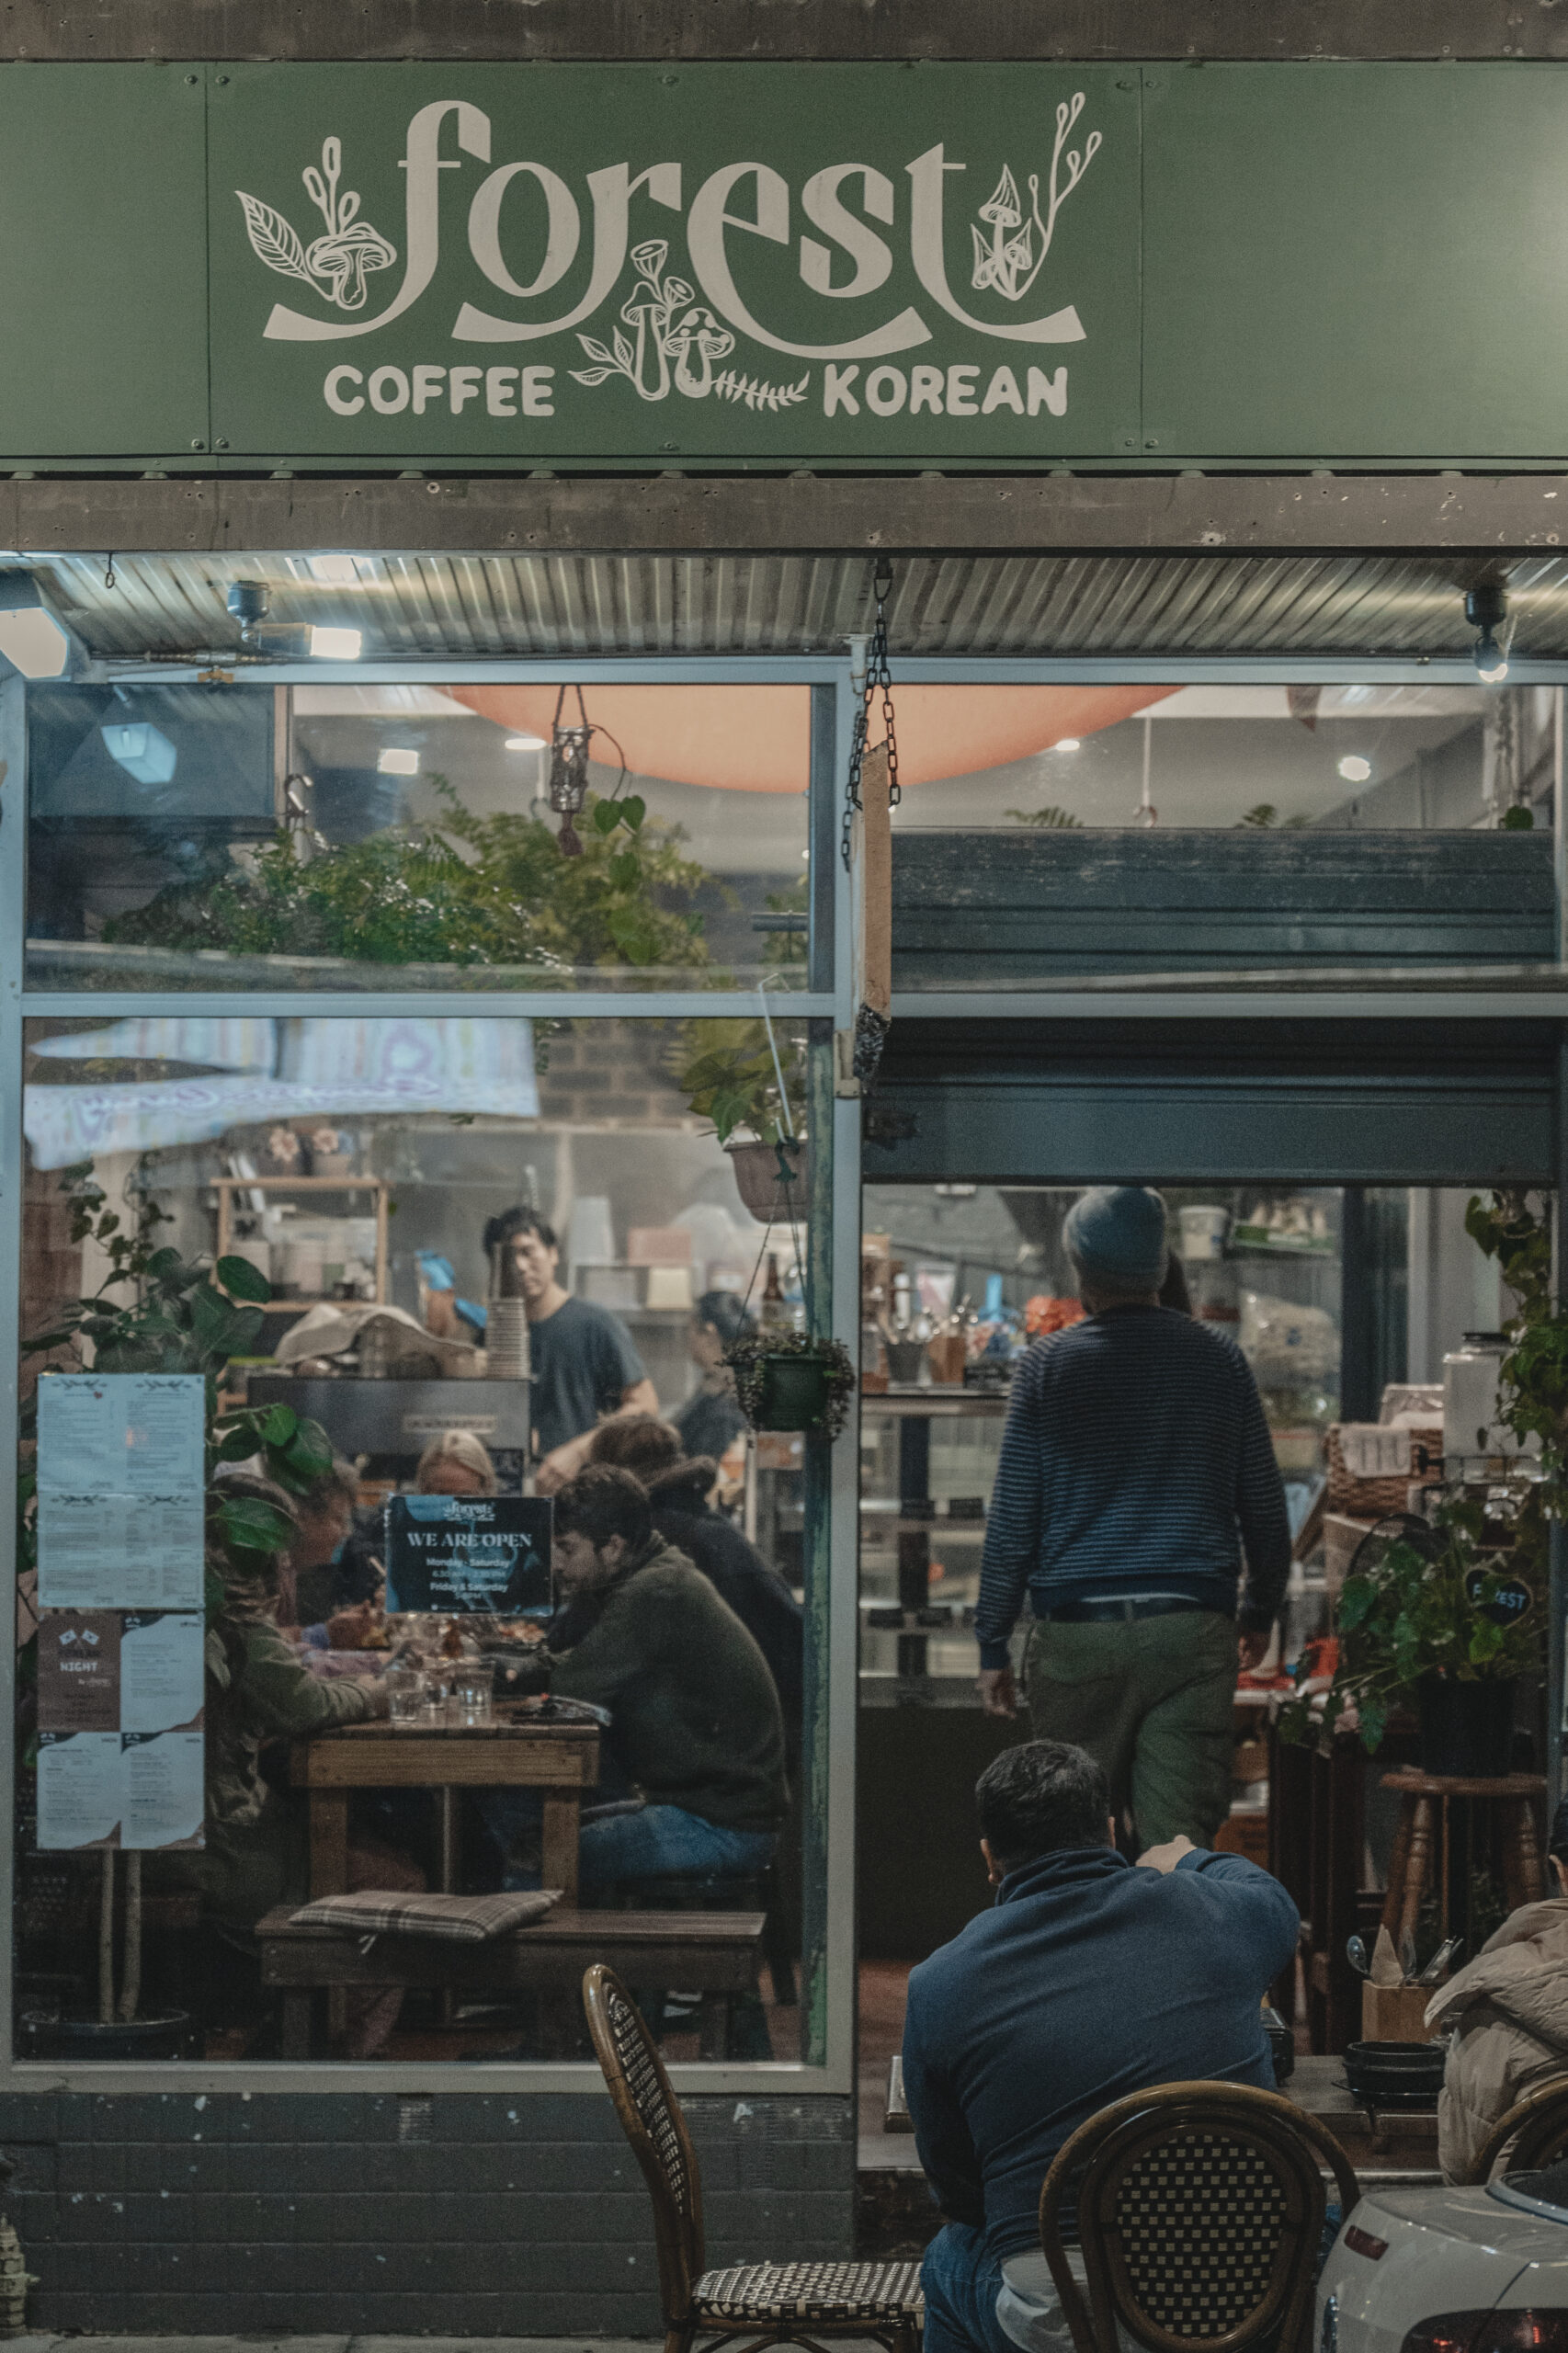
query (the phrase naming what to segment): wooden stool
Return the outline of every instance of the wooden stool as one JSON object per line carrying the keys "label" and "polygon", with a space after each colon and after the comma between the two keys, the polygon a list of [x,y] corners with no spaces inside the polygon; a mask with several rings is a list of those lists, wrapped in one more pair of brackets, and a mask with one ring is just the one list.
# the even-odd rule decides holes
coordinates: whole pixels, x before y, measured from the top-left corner
{"label": "wooden stool", "polygon": [[1449,1801],[1459,1799],[1502,1808],[1502,1862],[1505,1895],[1510,1911],[1544,1895],[1544,1875],[1533,1803],[1545,1795],[1545,1778],[1528,1774],[1476,1779],[1429,1775],[1412,1768],[1385,1773],[1382,1786],[1401,1793],[1400,1815],[1392,1852],[1382,1920],[1398,1951],[1406,1934],[1414,1938],[1424,1895],[1432,1874],[1434,1840],[1441,1809],[1440,1938],[1450,1935],[1454,1892],[1450,1884]]}

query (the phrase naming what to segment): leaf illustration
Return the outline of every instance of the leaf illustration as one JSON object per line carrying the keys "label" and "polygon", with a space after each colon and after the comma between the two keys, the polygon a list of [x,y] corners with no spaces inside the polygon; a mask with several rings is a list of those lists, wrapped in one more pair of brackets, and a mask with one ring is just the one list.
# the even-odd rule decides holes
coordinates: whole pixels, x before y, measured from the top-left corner
{"label": "leaf illustration", "polygon": [[612,364],[611,354],[606,346],[592,336],[580,333],[577,339],[589,357],[605,364],[608,369]]}
{"label": "leaf illustration", "polygon": [[633,352],[631,342],[617,329],[613,337],[613,349],[616,359],[623,369],[631,373],[633,361]]}
{"label": "leaf illustration", "polygon": [[574,381],[588,387],[594,387],[602,383],[612,374],[618,371],[608,366],[600,366],[589,369],[569,371]]}
{"label": "leaf illustration", "polygon": [[269,268],[311,285],[315,283],[307,263],[302,243],[291,225],[278,211],[243,191],[235,191],[244,208],[249,239],[255,252]]}

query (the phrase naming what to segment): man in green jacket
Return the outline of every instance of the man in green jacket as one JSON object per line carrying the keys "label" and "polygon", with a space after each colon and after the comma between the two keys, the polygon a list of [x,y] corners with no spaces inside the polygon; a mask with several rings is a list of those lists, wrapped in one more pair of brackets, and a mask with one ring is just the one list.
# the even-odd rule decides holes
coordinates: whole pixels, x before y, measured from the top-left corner
{"label": "man in green jacket", "polygon": [[782,1721],[772,1676],[753,1637],[690,1560],[653,1533],[647,1495],[631,1474],[611,1466],[591,1466],[555,1496],[553,1565],[567,1608],[552,1639],[551,1691],[606,1709],[610,1718],[608,1779],[645,1802],[583,1824],[579,1862],[585,1893],[618,1881],[691,1874],[746,1878],[767,1868],[787,1802]]}

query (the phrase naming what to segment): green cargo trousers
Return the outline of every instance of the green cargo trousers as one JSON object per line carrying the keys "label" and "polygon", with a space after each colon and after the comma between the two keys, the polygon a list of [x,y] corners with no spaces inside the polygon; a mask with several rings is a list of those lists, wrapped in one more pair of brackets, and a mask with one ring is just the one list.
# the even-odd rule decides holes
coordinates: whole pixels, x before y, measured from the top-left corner
{"label": "green cargo trousers", "polygon": [[1217,1612],[1194,1610],[1127,1620],[1039,1621],[1030,1630],[1025,1661],[1026,1698],[1036,1735],[1081,1745],[1106,1772],[1114,1817],[1131,1814],[1139,1850],[1182,1835],[1208,1848],[1229,1812],[1238,1645],[1234,1620]]}

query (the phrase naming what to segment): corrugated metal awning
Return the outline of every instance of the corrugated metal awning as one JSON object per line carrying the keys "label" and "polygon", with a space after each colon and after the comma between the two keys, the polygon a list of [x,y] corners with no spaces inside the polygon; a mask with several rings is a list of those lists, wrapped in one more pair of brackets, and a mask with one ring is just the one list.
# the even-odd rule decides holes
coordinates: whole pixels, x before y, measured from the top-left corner
{"label": "corrugated metal awning", "polygon": [[[238,635],[223,607],[227,587],[243,577],[269,586],[271,621],[360,627],[367,658],[417,661],[541,657],[838,654],[846,636],[868,628],[874,559],[863,554],[374,554],[356,556],[353,585],[315,578],[308,555],[116,555],[110,589],[102,555],[36,556],[66,616],[93,654],[112,660],[232,651]],[[1319,553],[1199,556],[1183,554],[898,555],[889,624],[893,650],[905,655],[1465,658],[1471,650],[1462,598],[1478,568],[1473,558]],[[1568,554],[1548,551],[1511,557],[1496,568],[1507,582],[1519,658],[1568,658]]]}

